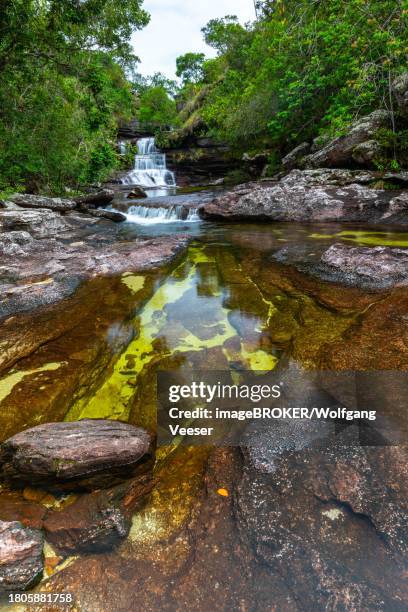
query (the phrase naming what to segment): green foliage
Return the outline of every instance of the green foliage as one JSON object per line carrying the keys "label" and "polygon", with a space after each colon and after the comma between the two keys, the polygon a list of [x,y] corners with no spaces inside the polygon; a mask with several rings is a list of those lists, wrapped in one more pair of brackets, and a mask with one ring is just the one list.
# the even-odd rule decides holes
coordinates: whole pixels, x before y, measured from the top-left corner
{"label": "green foliage", "polygon": [[204,74],[203,66],[205,59],[205,53],[192,53],[190,52],[178,57],[176,60],[176,68],[177,66],[176,75],[182,79],[183,86],[192,83],[197,83],[203,80]]}
{"label": "green foliage", "polygon": [[129,43],[132,30],[144,26],[148,20],[147,14],[141,10],[141,0],[17,0],[4,0],[0,14],[0,190],[25,189],[30,191],[63,192],[66,187],[77,189],[86,182],[103,180],[118,163],[115,151],[115,139],[118,121],[130,118],[134,112],[134,96],[123,69],[132,67],[134,60]]}
{"label": "green foliage", "polygon": [[140,98],[140,106],[138,114],[139,119],[142,124],[147,124],[153,128],[158,130],[170,127],[175,122],[177,114],[176,109],[176,105],[174,101],[168,94],[166,90],[162,85],[154,87],[150,87],[143,92]]}
{"label": "green foliage", "polygon": [[390,82],[405,67],[408,50],[407,36],[408,0],[298,0],[271,0],[258,3],[260,17],[254,24],[242,27],[233,16],[212,20],[203,30],[205,41],[218,51],[218,58],[204,63],[204,82],[212,87],[207,92],[200,112],[208,130],[237,149],[275,149],[279,155],[301,142],[320,136],[324,137],[343,134],[351,121],[378,108],[392,109],[393,101],[390,92]]}

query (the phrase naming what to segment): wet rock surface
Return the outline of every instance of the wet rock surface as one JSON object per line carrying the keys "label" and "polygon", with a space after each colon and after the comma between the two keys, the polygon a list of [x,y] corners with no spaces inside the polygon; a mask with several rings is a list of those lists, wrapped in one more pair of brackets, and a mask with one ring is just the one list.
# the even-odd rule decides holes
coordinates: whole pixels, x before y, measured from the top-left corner
{"label": "wet rock surface", "polygon": [[61,554],[70,554],[80,552],[100,552],[111,549],[127,536],[130,530],[132,513],[141,509],[146,502],[154,484],[150,475],[142,475],[142,476],[110,489],[85,494],[62,510],[49,512],[44,522],[44,527],[47,539]]}
{"label": "wet rock surface", "polygon": [[43,537],[39,531],[25,528],[20,522],[8,522],[0,521],[0,592],[15,591],[23,591],[35,585],[41,579],[43,571]]}
{"label": "wet rock surface", "polygon": [[277,251],[272,257],[275,261],[294,266],[299,270],[327,281],[374,290],[384,290],[394,287],[408,285],[408,254],[406,250],[388,247],[354,247],[336,242],[327,251],[320,248],[313,249],[306,247],[300,250],[289,246]]}
{"label": "wet rock surface", "polygon": [[358,284],[361,277],[363,278],[363,283],[371,280],[378,284],[386,284],[387,286],[408,284],[408,253],[406,250],[386,247],[350,247],[340,244],[334,244],[324,253],[321,259],[322,264],[340,272],[346,277],[355,279],[355,284]]}
{"label": "wet rock surface", "polygon": [[3,478],[20,483],[28,482],[56,488],[80,488],[90,489],[107,486],[116,480],[128,478],[139,471],[143,472],[149,469],[152,452],[152,437],[143,429],[115,421],[85,419],[74,423],[51,423],[35,427],[22,432],[5,441],[0,448],[0,465]]}
{"label": "wet rock surface", "polygon": [[0,252],[2,259],[0,266],[0,317],[56,302],[70,295],[83,280],[98,275],[118,274],[134,270],[145,270],[168,264],[184,249],[188,242],[186,236],[172,236],[165,240],[155,239],[124,240],[119,234],[120,224],[126,217],[119,212],[91,209],[82,214],[80,210],[70,210],[64,214],[47,208],[24,209],[14,204],[7,204],[7,208],[0,210]]}
{"label": "wet rock surface", "polygon": [[401,191],[388,191],[370,188],[362,184],[349,182],[356,174],[341,170],[316,172],[294,170],[275,184],[266,185],[259,183],[244,185],[201,206],[199,210],[201,217],[208,220],[253,221],[269,221],[325,222],[332,221],[363,222],[408,225],[408,218],[404,205],[401,207]]}

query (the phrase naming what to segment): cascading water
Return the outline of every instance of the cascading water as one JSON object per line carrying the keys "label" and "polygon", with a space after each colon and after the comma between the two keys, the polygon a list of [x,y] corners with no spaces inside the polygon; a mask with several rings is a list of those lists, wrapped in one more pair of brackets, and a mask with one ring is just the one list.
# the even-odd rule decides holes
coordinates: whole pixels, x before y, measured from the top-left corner
{"label": "cascading water", "polygon": [[158,151],[156,147],[154,137],[139,139],[137,143],[138,149],[138,153],[135,157],[135,162],[134,169],[122,180],[123,184],[132,185],[138,185],[146,188],[167,187],[173,187],[176,185],[174,173],[167,169],[166,164],[166,155]]}
{"label": "cascading water", "polygon": [[131,206],[126,213],[127,221],[144,225],[163,223],[171,223],[176,221],[195,222],[200,220],[197,209],[195,208],[188,210],[182,205],[175,205],[167,207],[158,207],[137,205],[135,206]]}

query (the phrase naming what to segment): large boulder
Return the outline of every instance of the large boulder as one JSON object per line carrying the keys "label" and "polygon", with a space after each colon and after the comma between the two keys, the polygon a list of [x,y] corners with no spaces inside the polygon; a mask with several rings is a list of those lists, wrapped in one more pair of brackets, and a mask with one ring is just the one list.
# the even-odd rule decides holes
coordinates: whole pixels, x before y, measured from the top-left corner
{"label": "large boulder", "polygon": [[75,197],[74,200],[77,205],[91,205],[96,207],[108,205],[113,200],[115,193],[113,190],[106,188],[103,189],[92,193],[86,194],[82,196]]}
{"label": "large boulder", "polygon": [[33,586],[41,580],[43,572],[43,536],[39,531],[26,528],[19,522],[8,522],[0,521],[0,592],[9,591],[23,591]]}
{"label": "large boulder", "polygon": [[329,142],[321,149],[305,157],[303,161],[306,167],[316,168],[317,167],[344,167],[356,165],[360,165],[364,167],[372,167],[372,162],[378,154],[380,149],[380,145],[375,138],[376,132],[381,128],[390,127],[392,116],[390,112],[383,110],[378,110],[365,117],[361,118],[352,125],[346,134]]}
{"label": "large boulder", "polygon": [[303,142],[296,147],[285,156],[282,160],[282,166],[285,171],[289,171],[298,166],[302,163],[303,158],[309,153],[311,146],[308,142]]}
{"label": "large boulder", "polygon": [[69,199],[53,198],[28,194],[19,194],[12,196],[11,200],[20,207],[25,208],[44,209],[48,209],[59,212],[64,212],[75,209],[76,205],[75,201]]}
{"label": "large boulder", "polygon": [[397,77],[394,81],[392,85],[392,89],[398,105],[400,111],[403,116],[408,117],[408,72],[404,72]]}
{"label": "large boulder", "polygon": [[317,173],[294,171],[276,183],[268,185],[257,183],[242,186],[203,205],[199,210],[201,217],[208,220],[255,221],[286,221],[309,222],[344,221],[359,222],[408,224],[408,218],[400,203],[396,203],[394,198],[401,196],[399,191],[388,191],[370,188],[364,185],[352,183],[348,184],[345,176],[343,186],[320,182],[327,180]]}
{"label": "large boulder", "polygon": [[31,428],[8,439],[0,446],[0,467],[4,478],[17,484],[28,483],[58,489],[91,489],[107,486],[140,473],[144,473],[150,469],[152,457],[152,436],[146,431],[128,424],[110,420],[99,420],[85,419],[77,422],[50,423]]}

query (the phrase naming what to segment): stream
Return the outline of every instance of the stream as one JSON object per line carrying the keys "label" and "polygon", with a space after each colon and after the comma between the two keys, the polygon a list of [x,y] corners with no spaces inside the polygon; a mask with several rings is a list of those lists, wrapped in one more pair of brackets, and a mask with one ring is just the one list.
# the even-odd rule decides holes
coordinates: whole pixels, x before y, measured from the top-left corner
{"label": "stream", "polygon": [[[399,368],[397,338],[404,331],[401,322],[385,323],[398,311],[405,295],[399,289],[381,294],[325,283],[275,262],[270,255],[287,245],[306,250],[309,260],[318,259],[320,250],[338,242],[355,245],[408,247],[408,234],[387,228],[332,224],[317,225],[287,224],[217,224],[200,221],[196,211],[197,204],[213,197],[219,188],[186,193],[175,188],[174,177],[166,167],[165,160],[151,141],[142,143],[135,167],[119,190],[111,208],[126,213],[127,221],[120,226],[120,237],[126,241],[185,233],[192,237],[188,249],[173,265],[147,274],[128,272],[122,276],[88,281],[80,288],[68,312],[63,303],[55,306],[54,321],[72,316],[73,325],[22,360],[0,382],[1,421],[7,435],[39,422],[93,418],[117,419],[155,430],[156,380],[157,370],[251,370],[255,372],[272,370],[282,360],[291,360],[306,368],[339,369],[378,368],[382,357],[390,368]],[[209,448],[163,448],[158,449],[155,477],[158,483],[146,507],[134,516],[129,538],[117,549],[98,557],[66,559],[50,571],[51,587],[45,581],[37,588],[47,590],[78,589],[89,608],[93,595],[103,602],[102,572],[111,571],[110,581],[130,594],[134,586],[126,586],[136,570],[144,572],[145,561],[164,576],[173,574],[171,569],[178,548],[189,548],[180,532],[200,496]],[[136,180],[147,188],[148,198],[136,201],[126,198]],[[115,605],[113,592],[108,588],[108,609]],[[19,396],[30,406],[16,411]],[[49,505],[60,503],[50,495]],[[207,475],[206,486],[211,490],[212,482]],[[226,463],[225,474],[235,469]],[[50,548],[45,557],[56,557]],[[87,581],[88,562],[92,576]]]}

